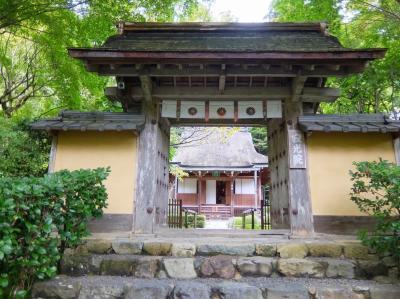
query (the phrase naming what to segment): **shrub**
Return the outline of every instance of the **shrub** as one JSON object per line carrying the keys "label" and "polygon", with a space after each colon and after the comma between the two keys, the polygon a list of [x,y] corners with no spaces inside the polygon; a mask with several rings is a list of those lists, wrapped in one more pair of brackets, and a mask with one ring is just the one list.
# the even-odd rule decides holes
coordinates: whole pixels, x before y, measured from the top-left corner
{"label": "shrub", "polygon": [[46,131],[35,131],[30,129],[27,122],[20,122],[16,123],[0,117],[0,177],[6,176],[11,177],[42,176],[47,173],[50,148],[51,148],[51,137]]}
{"label": "shrub", "polygon": [[376,224],[374,230],[370,233],[365,230],[360,231],[359,236],[363,243],[382,255],[390,253],[400,266],[400,167],[392,163],[380,159],[379,161],[369,162],[362,162],[352,163],[356,166],[356,171],[350,171],[351,179],[353,183],[351,194],[351,200],[355,202],[361,211],[373,216],[376,220]]}
{"label": "shrub", "polygon": [[[185,218],[185,214],[183,211],[182,216],[182,227],[184,228],[194,228],[194,215],[192,214],[188,214],[187,219],[187,227],[186,227]],[[206,218],[205,215],[199,214],[198,213],[196,220],[196,228],[204,228],[205,226],[205,222]],[[178,217],[176,216],[169,215],[169,217],[170,221],[168,222],[175,220]]]}
{"label": "shrub", "polygon": [[[197,216],[196,214],[196,228],[204,228],[205,226],[205,219],[206,219],[205,215],[198,214]],[[194,228],[194,216],[193,214],[189,214],[187,217],[187,228]],[[185,226],[185,220],[183,220],[184,224]]]}
{"label": "shrub", "polygon": [[57,271],[57,264],[64,249],[78,245],[83,237],[88,235],[87,224],[90,217],[98,217],[102,215],[102,210],[106,205],[107,194],[103,182],[107,177],[109,170],[100,168],[93,170],[63,171],[39,178],[0,178],[0,297],[22,298],[26,296],[30,288],[35,280],[49,278],[55,275]]}
{"label": "shrub", "polygon": [[[239,217],[234,217],[233,226],[234,228],[238,229],[242,229],[243,227],[243,221],[242,216],[237,216]],[[245,221],[245,229],[252,229],[251,222],[252,224],[251,216],[249,215],[247,215]],[[255,217],[255,229],[261,229],[261,223],[258,217]]]}

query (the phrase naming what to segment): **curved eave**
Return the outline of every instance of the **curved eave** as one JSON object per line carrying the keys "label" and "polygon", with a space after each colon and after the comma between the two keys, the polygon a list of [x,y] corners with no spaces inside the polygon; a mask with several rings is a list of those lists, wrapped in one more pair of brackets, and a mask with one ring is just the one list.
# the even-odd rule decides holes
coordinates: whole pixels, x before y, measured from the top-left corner
{"label": "curved eave", "polygon": [[142,60],[158,62],[165,60],[199,60],[203,61],[212,60],[230,60],[234,59],[245,60],[262,60],[266,61],[271,60],[297,60],[312,61],[319,60],[328,61],[357,60],[361,60],[365,61],[383,58],[387,50],[382,48],[376,49],[349,49],[337,51],[293,52],[289,51],[249,52],[240,52],[220,51],[216,50],[210,51],[195,51],[191,52],[187,51],[176,51],[172,52],[162,51],[131,51],[102,48],[69,48],[68,51],[71,57],[83,60]]}

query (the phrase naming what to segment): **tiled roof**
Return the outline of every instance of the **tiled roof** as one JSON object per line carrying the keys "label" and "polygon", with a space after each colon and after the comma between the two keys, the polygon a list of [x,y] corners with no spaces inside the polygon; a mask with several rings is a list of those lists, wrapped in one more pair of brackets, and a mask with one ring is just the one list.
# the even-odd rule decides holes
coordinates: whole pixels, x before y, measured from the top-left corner
{"label": "tiled roof", "polygon": [[194,139],[200,139],[199,141],[183,145],[178,147],[176,155],[173,159],[173,164],[176,164],[185,169],[204,169],[206,168],[224,170],[230,169],[251,168],[258,165],[262,167],[267,165],[268,161],[267,157],[256,152],[251,135],[245,128],[232,134],[231,129],[220,129],[210,128],[203,138],[194,137]]}
{"label": "tiled roof", "polygon": [[88,112],[68,111],[64,111],[56,118],[40,120],[31,124],[31,128],[39,130],[61,130],[68,131],[66,130],[95,131],[119,131],[134,130],[139,131],[143,128],[145,121],[144,115],[138,115],[129,113],[109,112]]}
{"label": "tiled roof", "polygon": [[379,132],[383,133],[392,132],[400,132],[400,121],[392,120],[382,114],[352,114],[350,115],[308,115],[299,117],[299,126],[302,131],[307,132],[313,131],[336,132]]}

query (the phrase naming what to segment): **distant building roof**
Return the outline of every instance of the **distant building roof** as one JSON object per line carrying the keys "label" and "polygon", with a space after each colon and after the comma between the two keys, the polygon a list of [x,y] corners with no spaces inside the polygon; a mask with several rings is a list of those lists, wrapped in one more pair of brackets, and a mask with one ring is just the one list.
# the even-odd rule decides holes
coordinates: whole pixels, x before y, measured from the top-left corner
{"label": "distant building roof", "polygon": [[267,166],[268,162],[267,157],[256,152],[252,139],[251,134],[245,129],[235,132],[234,129],[217,129],[215,130],[210,130],[208,134],[205,138],[192,144],[179,146],[175,157],[172,162],[187,170],[230,170],[235,171],[255,169]]}
{"label": "distant building roof", "polygon": [[130,113],[108,112],[88,112],[68,111],[64,111],[59,114],[59,117],[55,118],[40,120],[31,124],[31,128],[39,130],[61,130],[66,131],[70,130],[91,131],[128,131],[126,130],[140,131],[144,126],[145,120],[144,116]]}
{"label": "distant building roof", "polygon": [[400,121],[392,120],[382,114],[361,114],[339,115],[325,115],[307,115],[299,117],[299,126],[302,131],[307,132],[313,131],[336,132],[379,132],[383,133],[392,132],[400,132]]}

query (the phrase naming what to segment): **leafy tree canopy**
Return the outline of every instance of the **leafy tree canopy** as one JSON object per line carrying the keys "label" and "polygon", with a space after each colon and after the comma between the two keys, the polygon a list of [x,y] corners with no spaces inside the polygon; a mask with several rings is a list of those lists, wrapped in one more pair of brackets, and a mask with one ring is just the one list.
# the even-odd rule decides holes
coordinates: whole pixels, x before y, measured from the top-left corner
{"label": "leafy tree canopy", "polygon": [[339,100],[332,104],[321,104],[321,112],[328,113],[347,113],[351,112],[368,113],[380,112],[393,113],[395,117],[399,118],[400,98],[400,0],[349,0],[345,1],[335,0],[273,0],[271,19],[279,21],[325,21],[329,23],[329,32],[340,40],[345,47],[358,48],[388,48],[387,53],[384,59],[378,60],[371,63],[364,73],[341,79],[331,79],[327,84],[342,88],[342,95]]}
{"label": "leafy tree canopy", "polygon": [[206,17],[207,13],[198,11],[199,5],[199,0],[35,0],[1,0],[0,5],[0,114],[9,117],[20,114],[27,116],[37,115],[49,110],[54,114],[60,109],[99,110],[109,110],[120,109],[105,99],[103,91],[111,79],[88,73],[79,62],[69,57],[67,51],[67,47],[91,47],[101,45],[107,37],[116,33],[115,23],[121,20],[138,21],[170,21],[189,20],[199,17]]}

